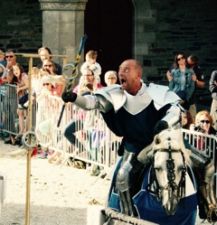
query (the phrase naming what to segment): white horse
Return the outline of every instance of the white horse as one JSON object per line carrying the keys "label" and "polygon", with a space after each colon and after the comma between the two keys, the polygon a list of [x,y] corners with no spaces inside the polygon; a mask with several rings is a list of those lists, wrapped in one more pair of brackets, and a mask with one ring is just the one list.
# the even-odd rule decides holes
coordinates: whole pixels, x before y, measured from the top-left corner
{"label": "white horse", "polygon": [[171,130],[169,129],[162,132],[155,137],[153,143],[142,151],[138,156],[138,160],[144,164],[144,165],[151,164],[151,174],[150,179],[148,185],[148,190],[156,196],[158,200],[160,200],[165,211],[167,215],[174,215],[176,211],[180,199],[194,194],[196,191],[190,177],[187,172],[187,168],[191,165],[190,156],[190,151],[185,148],[182,136],[181,130]]}
{"label": "white horse", "polygon": [[[198,200],[198,191],[194,172],[192,168],[198,170],[202,164],[204,173],[199,179],[203,179],[201,183],[202,193],[205,212],[207,219],[211,222],[216,219],[217,212],[216,207],[216,199],[214,194],[213,183],[214,167],[212,163],[205,164],[206,160],[194,155],[196,154],[185,147],[181,130],[167,129],[155,136],[153,143],[144,149],[137,157],[139,161],[143,163],[145,169],[141,189],[132,197],[132,201],[137,214],[137,218],[159,224],[164,225],[195,225],[197,212]],[[113,188],[110,194],[109,203],[109,207],[120,212],[120,199],[114,188]]]}

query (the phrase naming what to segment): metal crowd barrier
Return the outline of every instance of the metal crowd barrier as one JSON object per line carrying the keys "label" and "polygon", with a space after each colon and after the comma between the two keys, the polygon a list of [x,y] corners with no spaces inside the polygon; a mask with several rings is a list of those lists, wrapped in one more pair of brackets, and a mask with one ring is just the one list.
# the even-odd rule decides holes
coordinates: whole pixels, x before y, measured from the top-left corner
{"label": "metal crowd barrier", "polygon": [[217,137],[214,135],[209,135],[198,132],[185,129],[182,129],[184,139],[190,144],[192,148],[203,156],[204,156],[209,159],[213,160],[215,171],[213,179],[216,189],[216,198],[217,196],[217,163],[216,154],[217,148],[216,150],[217,144]]}
{"label": "metal crowd barrier", "polygon": [[[115,164],[117,156],[117,150],[120,144],[121,138],[115,136],[107,127],[100,114],[97,110],[86,111],[79,109],[74,105],[70,103],[67,104],[60,126],[57,128],[57,123],[63,102],[60,97],[49,95],[45,95],[37,98],[36,128],[35,130],[37,138],[41,146],[46,147],[52,150],[58,151],[67,156],[65,157],[70,157],[81,160],[108,168]],[[74,132],[70,133],[72,138],[74,134],[74,143],[72,144],[65,138],[64,133],[66,127],[69,123],[73,123],[74,127]]]}
{"label": "metal crowd barrier", "polygon": [[[70,103],[67,104],[60,126],[58,128],[57,123],[63,102],[60,97],[46,94],[37,96],[33,109],[33,126],[39,143],[42,147],[61,152],[67,158],[71,157],[99,165],[105,167],[110,167],[115,164],[117,157],[117,150],[120,144],[121,139],[113,134],[107,127],[100,114],[97,110],[88,111],[84,111],[78,108],[74,105]],[[18,117],[16,112],[17,106],[16,86],[7,84],[0,86],[0,127],[2,130],[11,134],[18,134]],[[182,129],[183,133],[183,136],[191,146],[202,154],[214,160],[216,170],[216,157],[217,137],[213,135],[206,135],[199,132]],[[74,139],[74,143],[72,144],[65,138],[64,133],[66,127],[70,122],[74,122],[74,133],[71,134]]]}
{"label": "metal crowd barrier", "polygon": [[0,129],[5,132],[16,135],[19,131],[18,130],[19,124],[18,126],[19,120],[18,122],[17,108],[18,104],[16,90],[16,85],[4,84],[6,85],[0,85]]}
{"label": "metal crowd barrier", "polygon": [[216,156],[217,138],[215,135],[210,135],[204,134],[200,132],[184,129],[182,129],[185,140],[187,140],[190,145],[192,146],[202,154],[206,156],[207,157],[212,158],[214,161],[215,163]]}

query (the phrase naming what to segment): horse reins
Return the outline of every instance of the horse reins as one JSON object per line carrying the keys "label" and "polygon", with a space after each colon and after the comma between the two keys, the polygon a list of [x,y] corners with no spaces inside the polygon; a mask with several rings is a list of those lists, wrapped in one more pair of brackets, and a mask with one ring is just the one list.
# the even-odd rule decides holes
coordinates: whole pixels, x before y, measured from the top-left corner
{"label": "horse reins", "polygon": [[[172,192],[171,193],[175,191],[176,190],[178,190],[178,196],[176,197],[181,198],[185,193],[185,181],[186,169],[185,158],[183,152],[180,150],[173,150],[170,143],[171,139],[172,138],[168,138],[169,143],[168,145],[168,149],[157,149],[154,151],[154,155],[159,151],[168,153],[168,158],[166,161],[166,165],[168,173],[167,175],[168,181],[168,186],[165,188],[160,187],[157,179],[156,176],[155,172],[152,166],[152,172],[151,177],[153,178],[147,188],[151,193],[156,194],[159,199],[160,197],[160,193],[161,193],[163,189],[171,189]],[[177,186],[175,182],[174,182],[176,177],[175,174],[175,165],[174,160],[172,157],[172,153],[177,151],[181,152],[182,157],[184,166],[182,172],[181,178],[179,183]],[[156,185],[156,191],[151,190],[151,186],[153,183],[154,181]],[[153,156],[152,165],[154,165],[154,158]]]}

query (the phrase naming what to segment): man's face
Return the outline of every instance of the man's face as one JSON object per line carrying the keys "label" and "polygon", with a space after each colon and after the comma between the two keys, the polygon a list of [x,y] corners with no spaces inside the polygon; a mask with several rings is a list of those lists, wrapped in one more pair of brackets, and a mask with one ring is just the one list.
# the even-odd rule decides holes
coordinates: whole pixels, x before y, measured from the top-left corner
{"label": "man's face", "polygon": [[192,68],[194,66],[194,62],[192,61],[190,57],[188,57],[187,60],[188,65]]}
{"label": "man's face", "polygon": [[123,89],[127,91],[129,93],[133,95],[137,93],[141,86],[141,71],[136,64],[134,60],[126,60],[120,65],[118,75],[120,83]]}
{"label": "man's face", "polygon": [[53,68],[54,70],[52,62],[49,60],[45,59],[43,62],[43,70],[49,72],[51,74],[53,74],[54,73]]}
{"label": "man's face", "polygon": [[15,52],[6,52],[6,53],[5,57],[8,65],[11,66],[16,64],[16,57],[14,53]]}
{"label": "man's face", "polygon": [[50,59],[50,55],[46,49],[42,49],[39,54],[40,58],[42,62],[47,59]]}

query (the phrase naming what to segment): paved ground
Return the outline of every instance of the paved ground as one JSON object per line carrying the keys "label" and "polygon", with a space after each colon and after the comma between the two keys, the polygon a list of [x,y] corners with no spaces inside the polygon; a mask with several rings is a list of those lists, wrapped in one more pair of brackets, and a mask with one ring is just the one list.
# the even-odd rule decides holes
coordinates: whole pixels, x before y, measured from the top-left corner
{"label": "paved ground", "polygon": [[[86,225],[86,214],[87,208],[93,204],[100,205],[104,205],[107,194],[110,181],[102,178],[91,176],[85,169],[77,169],[69,166],[55,165],[48,163],[47,159],[32,158],[31,163],[31,185],[30,218],[30,225]],[[0,141],[0,172],[4,174],[7,182],[5,203],[2,210],[2,214],[0,220],[0,225],[24,225],[25,223],[26,182],[26,156],[23,154],[14,154],[19,152],[15,146],[5,145]]]}
{"label": "paved ground", "polygon": [[[105,205],[105,201],[107,196],[110,180],[92,176],[85,170],[60,165],[56,165],[48,163],[47,159],[32,158],[31,163],[31,186],[30,209],[30,225],[86,225],[87,208],[93,205],[97,205],[101,206]],[[26,182],[26,156],[23,154],[15,154],[21,151],[16,147],[9,145],[4,145],[2,141],[0,141],[0,172],[6,176],[6,194],[5,203],[2,210],[2,214],[0,218],[0,225],[25,225]],[[202,224],[206,225],[209,223],[203,223],[198,219],[196,225]]]}

